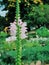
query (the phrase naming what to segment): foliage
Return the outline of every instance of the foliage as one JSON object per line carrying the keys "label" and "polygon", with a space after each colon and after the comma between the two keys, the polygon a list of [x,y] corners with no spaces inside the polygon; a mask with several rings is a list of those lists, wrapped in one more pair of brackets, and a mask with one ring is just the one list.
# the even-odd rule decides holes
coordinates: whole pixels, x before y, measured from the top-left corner
{"label": "foliage", "polygon": [[[6,33],[2,31],[0,33],[0,46],[3,42],[4,43],[6,36],[7,38],[7,33]],[[0,47],[2,47],[1,45]]]}
{"label": "foliage", "polygon": [[[20,15],[22,20],[23,18],[23,21],[26,21],[28,26],[28,30],[30,31],[31,29],[29,28],[35,26],[35,28],[37,24],[38,28],[41,26],[42,26],[46,25],[48,28],[49,21],[48,23],[49,19],[49,4],[45,4],[43,4],[44,0],[43,1],[39,0],[23,0],[19,1],[20,3],[19,2],[20,6]],[[8,22],[9,23],[14,21],[15,16],[16,4],[16,0],[3,0],[3,4],[5,5],[5,9],[3,10],[8,10],[8,13],[6,15],[6,19]],[[48,1],[48,0],[44,2],[46,3],[47,2],[48,3]],[[46,12],[45,13],[45,11],[46,11]]]}
{"label": "foliage", "polygon": [[[45,62],[48,62],[49,59],[49,39],[47,41],[44,42],[47,45],[43,46],[40,44],[40,41],[32,41],[32,40],[22,40],[22,57],[21,58],[22,61],[28,61],[29,62],[29,61],[37,61],[37,60],[40,60],[40,61],[45,61]],[[1,50],[0,50],[1,53],[0,53],[0,59],[3,62],[2,60],[4,60],[5,61],[3,65],[8,62],[11,63],[12,62],[12,63],[16,63],[16,61],[15,60],[13,61],[13,59],[16,59],[16,55],[18,54],[16,52],[18,51],[15,48],[16,45],[15,42],[18,43],[16,41],[15,42],[11,42],[10,44],[6,42],[2,42],[2,46],[0,47]],[[9,59],[10,58],[11,60],[10,61],[8,60],[7,59]],[[14,43],[15,45],[13,45]],[[1,47],[3,48],[1,49]],[[10,57],[8,58],[8,57]],[[1,45],[1,44],[0,45]],[[6,59],[6,60],[5,60]],[[13,64],[14,65],[14,64]]]}
{"label": "foliage", "polygon": [[6,37],[7,35],[8,34],[3,31],[0,32],[0,37]]}
{"label": "foliage", "polygon": [[[48,8],[49,10],[49,5],[47,4],[39,4],[37,5],[32,2],[34,1],[30,2],[32,1],[27,2],[29,1],[25,2],[21,2],[20,4],[20,8],[21,18],[25,21],[26,21],[28,25],[28,29],[30,29],[31,25],[32,27],[35,26],[36,28],[36,25],[38,29],[40,26],[42,26],[46,25],[48,28],[49,21],[48,23],[49,19],[49,13]],[[29,6],[28,4],[29,2]],[[23,6],[22,7],[22,5],[23,5]],[[45,11],[46,11],[46,12],[45,13]],[[24,13],[24,14],[23,15],[23,13]]]}
{"label": "foliage", "polygon": [[[32,9],[28,15],[28,19],[30,19],[32,21],[32,23],[30,22],[32,25],[36,25],[40,27],[40,25],[43,26],[47,24],[49,20],[48,16],[49,16],[49,12],[48,12],[49,7],[48,7],[49,5],[39,5],[39,6],[33,6]],[[46,11],[46,12],[45,12]],[[47,13],[48,13],[48,14]]]}
{"label": "foliage", "polygon": [[8,54],[8,53],[3,52],[3,53],[0,58],[1,62],[0,64],[2,65],[6,64],[4,65],[10,64],[15,65],[15,58],[9,55]]}
{"label": "foliage", "polygon": [[42,0],[44,4],[49,4],[49,0],[43,1],[45,0]]}
{"label": "foliage", "polygon": [[[24,48],[23,53],[24,53],[22,57],[22,60],[26,60],[37,61],[37,60],[44,61],[48,61],[49,59],[49,51],[47,46],[41,47],[43,46],[36,46],[36,47]],[[47,49],[47,50],[46,51],[46,49]],[[48,57],[48,58],[47,59],[47,57]]]}
{"label": "foliage", "polygon": [[36,30],[36,34],[40,37],[49,37],[49,33],[47,28],[45,27],[40,27],[40,28]]}
{"label": "foliage", "polygon": [[[2,31],[6,25],[6,24],[5,21],[6,23],[5,17],[0,16],[0,31]],[[1,22],[2,22],[2,23],[1,24]]]}
{"label": "foliage", "polygon": [[[38,60],[45,62],[49,61],[49,40],[48,42],[49,39],[46,41],[39,40],[41,41],[35,40],[36,41],[28,40],[21,40],[19,36],[20,34],[19,26],[17,25],[18,28],[17,33],[17,40],[14,42],[8,42],[8,44],[5,40],[5,38],[7,34],[3,32],[0,33],[1,34],[0,37],[1,37],[0,42],[0,65],[14,64],[13,65],[16,63],[17,65],[21,65],[21,58],[22,60],[23,61],[27,60],[30,61],[35,61],[36,62]],[[36,32],[39,36],[40,38],[40,36],[43,37],[48,37],[49,35],[48,29],[45,27],[39,27],[41,26],[49,24],[49,5],[45,4],[42,3],[41,0],[35,0],[37,1],[33,0],[35,1],[31,0],[21,0],[20,5],[20,13],[19,10],[19,5],[18,0],[17,1],[17,5],[15,0],[3,0],[3,4],[5,4],[5,9],[3,10],[8,10],[8,14],[7,12],[5,19],[6,17],[6,21],[10,21],[8,23],[11,21],[12,23],[14,21],[15,15],[15,6],[17,6],[16,16],[17,22],[18,24],[18,17],[20,16],[19,13],[21,14],[21,18],[28,23],[28,28],[35,26],[36,27],[37,25],[37,28],[40,28],[36,30]],[[46,45],[41,45],[44,43]],[[22,56],[21,53],[21,49],[22,51]],[[21,43],[22,41],[22,45],[21,47]],[[2,22],[3,18],[2,20],[0,20]],[[4,24],[2,26],[2,24],[1,22],[2,27]],[[10,58],[10,62],[9,60]],[[16,62],[17,60],[17,64]]]}

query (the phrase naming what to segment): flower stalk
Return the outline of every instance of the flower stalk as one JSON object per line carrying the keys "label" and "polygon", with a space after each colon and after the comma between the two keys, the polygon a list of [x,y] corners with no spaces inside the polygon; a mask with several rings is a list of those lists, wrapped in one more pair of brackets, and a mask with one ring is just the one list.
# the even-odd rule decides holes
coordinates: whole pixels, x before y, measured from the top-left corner
{"label": "flower stalk", "polygon": [[16,38],[17,36],[16,43],[16,52],[17,50],[16,55],[17,53],[16,58],[16,65],[22,65],[21,62],[21,58],[22,48],[21,44],[20,31],[20,26],[18,25],[18,21],[20,17],[20,13],[19,2],[20,1],[16,0],[16,21],[17,25],[16,23],[17,31],[16,35],[17,33]]}

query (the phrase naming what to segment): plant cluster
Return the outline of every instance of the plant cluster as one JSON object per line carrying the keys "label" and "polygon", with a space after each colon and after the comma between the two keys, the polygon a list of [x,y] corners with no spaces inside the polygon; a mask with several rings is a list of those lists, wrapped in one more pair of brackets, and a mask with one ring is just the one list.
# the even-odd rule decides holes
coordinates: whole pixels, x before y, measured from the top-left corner
{"label": "plant cluster", "polygon": [[[35,61],[36,62],[37,60],[40,60],[43,63],[44,62],[44,63],[48,63],[49,60],[49,41],[48,41],[49,39],[47,41],[43,41],[43,43],[41,41],[32,41],[32,40],[30,40],[28,41],[28,40],[22,40],[22,56],[21,57],[22,62],[28,61],[28,63],[30,62],[31,63],[32,61]],[[12,46],[12,44],[14,44],[15,42],[12,42],[11,44],[8,43],[8,45],[4,45],[2,44],[3,48],[0,50],[1,53],[0,53],[0,59],[4,63],[3,65],[6,64],[7,65],[7,63],[10,64],[12,61],[13,65],[15,65],[16,62],[15,60],[16,59],[16,55],[18,54],[16,52],[18,51],[16,50],[17,48],[15,48],[16,45]],[[6,43],[7,44],[5,41],[4,44]],[[42,45],[44,43],[45,45]],[[9,59],[11,60],[9,61]],[[7,46],[9,46],[7,47]],[[3,43],[3,42],[2,43]],[[17,42],[16,43],[17,43]],[[1,48],[1,47],[0,48]],[[2,65],[2,64],[1,65]]]}

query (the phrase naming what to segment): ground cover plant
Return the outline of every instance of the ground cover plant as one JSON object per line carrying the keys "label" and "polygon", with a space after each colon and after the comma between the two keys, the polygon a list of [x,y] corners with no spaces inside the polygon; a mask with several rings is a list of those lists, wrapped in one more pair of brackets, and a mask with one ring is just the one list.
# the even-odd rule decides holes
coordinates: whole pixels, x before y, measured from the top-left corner
{"label": "ground cover plant", "polygon": [[[25,65],[25,63],[27,63],[28,62],[28,64],[34,61],[36,63],[39,59],[42,63],[44,65],[43,63],[49,63],[48,61],[49,61],[49,41],[48,42],[47,41],[44,41],[45,46],[41,44],[39,41],[38,42],[37,41],[36,42],[31,40],[31,41],[30,40],[23,40],[22,43],[23,46],[22,47],[23,49],[22,49],[22,57],[21,60],[23,61],[24,64]],[[2,52],[0,53],[0,62],[1,62],[1,65],[3,65],[4,64],[5,65],[6,64],[7,65],[7,64],[15,65],[16,62],[15,59],[17,59],[15,57],[16,56],[16,52],[17,51],[14,44],[15,42],[13,42],[7,45],[4,45],[6,43],[7,44],[6,42],[2,43],[2,46],[3,48],[0,50]],[[23,41],[25,44],[23,44]],[[12,46],[12,43],[13,43],[13,46]],[[9,46],[9,45],[11,45]],[[11,46],[11,47],[10,46]],[[10,60],[10,61],[9,60]],[[2,62],[1,61],[2,61]]]}

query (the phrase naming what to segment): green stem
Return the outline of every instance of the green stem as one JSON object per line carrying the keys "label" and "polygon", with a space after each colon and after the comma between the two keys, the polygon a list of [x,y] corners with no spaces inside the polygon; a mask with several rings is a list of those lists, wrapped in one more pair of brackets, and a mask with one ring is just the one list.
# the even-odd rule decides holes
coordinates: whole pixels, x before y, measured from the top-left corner
{"label": "green stem", "polygon": [[20,32],[20,28],[18,24],[18,20],[20,17],[20,9],[19,11],[20,7],[19,9],[19,4],[18,0],[16,0],[16,16],[17,26],[16,24],[17,28],[17,34],[16,47],[16,51],[17,51],[16,55],[17,53],[16,58],[16,65],[22,65],[21,62],[21,56],[22,48],[21,43]]}

